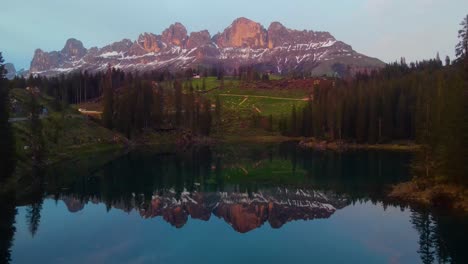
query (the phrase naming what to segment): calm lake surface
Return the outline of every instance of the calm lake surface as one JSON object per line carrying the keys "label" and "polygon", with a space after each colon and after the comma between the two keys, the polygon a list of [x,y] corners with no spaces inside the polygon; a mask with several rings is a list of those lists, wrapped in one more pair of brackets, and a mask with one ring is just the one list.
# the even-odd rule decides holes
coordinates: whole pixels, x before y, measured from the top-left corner
{"label": "calm lake surface", "polygon": [[12,224],[15,233],[4,232],[1,236],[2,260],[11,257],[11,263],[302,263],[468,263],[468,236],[467,218],[442,212],[431,212],[415,208],[403,207],[386,200],[384,194],[389,185],[409,179],[411,154],[370,151],[338,153],[300,150],[292,144],[271,145],[204,147],[172,153],[150,150],[135,151],[113,159],[101,154],[78,161],[65,163],[45,171],[36,171],[35,177],[42,179],[30,190],[17,190],[16,209],[2,202],[2,225]]}

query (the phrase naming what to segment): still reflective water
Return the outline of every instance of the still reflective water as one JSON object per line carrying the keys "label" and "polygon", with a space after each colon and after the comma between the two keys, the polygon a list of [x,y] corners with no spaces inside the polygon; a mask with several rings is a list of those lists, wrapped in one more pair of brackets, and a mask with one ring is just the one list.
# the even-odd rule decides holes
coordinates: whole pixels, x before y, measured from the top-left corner
{"label": "still reflective water", "polygon": [[4,232],[1,238],[6,257],[10,256],[13,263],[293,263],[304,262],[329,263],[467,263],[467,217],[400,206],[387,201],[384,194],[389,185],[409,179],[410,154],[368,151],[340,153],[299,150],[292,143],[272,146],[227,146],[214,148],[204,147],[172,153],[150,150],[140,150],[112,159],[99,155],[36,172],[35,178],[41,179],[29,190],[18,190],[16,194],[16,210],[2,203],[3,223],[13,223],[15,230],[13,237]]}

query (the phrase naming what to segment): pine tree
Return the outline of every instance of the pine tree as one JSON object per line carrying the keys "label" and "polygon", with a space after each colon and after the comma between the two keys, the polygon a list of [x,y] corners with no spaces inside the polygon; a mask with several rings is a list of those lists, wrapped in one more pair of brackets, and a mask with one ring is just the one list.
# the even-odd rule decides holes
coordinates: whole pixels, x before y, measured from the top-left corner
{"label": "pine tree", "polygon": [[270,114],[268,119],[268,123],[267,130],[270,132],[274,131],[273,130],[273,116],[274,115]]}
{"label": "pine tree", "polygon": [[197,95],[195,99],[195,105],[194,118],[194,122],[193,129],[191,129],[197,133],[200,133],[201,122],[202,122],[200,106],[201,105],[200,96]]}
{"label": "pine tree", "polygon": [[[439,103],[441,115],[440,123],[436,126],[434,138],[435,138],[433,146],[437,155],[436,159],[439,166],[437,169],[439,174],[453,182],[468,185],[468,179],[467,175],[468,169],[468,151],[466,147],[468,143],[468,136],[466,132],[468,128],[468,103],[466,100],[466,84],[461,75],[457,75],[444,82],[450,85],[450,90],[444,90],[444,102]],[[438,107],[436,104],[434,107]]]}
{"label": "pine tree", "polygon": [[367,135],[368,129],[368,102],[369,101],[365,100],[365,95],[363,89],[365,89],[361,86],[362,87],[358,87],[358,102],[356,116],[357,114],[356,127],[356,140],[360,143],[365,143],[368,139]]}
{"label": "pine tree", "polygon": [[140,80],[137,80],[134,88],[134,92],[136,95],[136,101],[134,115],[134,128],[135,128],[137,132],[141,132],[145,124],[145,114],[146,116],[145,109],[145,105],[144,107],[145,101],[145,95],[142,88]]}
{"label": "pine tree", "polygon": [[133,84],[128,81],[123,85],[122,93],[120,97],[118,98],[116,108],[116,126],[120,132],[124,134],[126,137],[130,139],[132,134],[133,113],[135,112],[132,108],[136,105],[133,102],[133,95],[134,89]]}
{"label": "pine tree", "polygon": [[[338,135],[338,139],[341,140],[343,139],[343,111],[344,107],[343,100],[340,98],[336,108],[335,121],[336,119],[336,127]],[[311,135],[306,135],[309,136]]]}
{"label": "pine tree", "polygon": [[212,121],[211,112],[211,101],[209,100],[205,100],[203,104],[203,107],[200,119],[200,133],[205,136],[209,136],[211,132]]}
{"label": "pine tree", "polygon": [[2,212],[2,217],[0,217],[0,263],[11,263],[11,249],[13,245],[14,234],[16,230],[15,225],[15,217],[17,214],[16,204],[17,204],[15,191],[5,191],[5,190],[0,193],[0,212]]}
{"label": "pine tree", "polygon": [[174,84],[174,90],[175,110],[175,122],[177,127],[179,127],[181,126],[182,118],[182,84],[178,81],[177,80]]}
{"label": "pine tree", "polygon": [[221,101],[219,95],[217,97],[216,95],[215,112],[217,125],[220,125],[221,123],[222,112],[222,108]]}
{"label": "pine tree", "polygon": [[397,107],[396,121],[397,129],[397,136],[400,140],[405,138],[405,128],[406,110],[407,104],[406,97],[404,92],[401,92],[398,100]]}
{"label": "pine tree", "polygon": [[290,132],[292,136],[296,136],[298,135],[297,122],[297,116],[296,105],[293,105],[291,112],[291,116],[290,123],[291,123],[290,128]]}
{"label": "pine tree", "polygon": [[439,52],[437,52],[436,57],[436,63],[440,65],[441,67],[442,65],[442,61],[441,61]]}
{"label": "pine tree", "polygon": [[368,105],[369,103],[368,122],[368,134],[367,143],[372,144],[373,144],[377,143],[378,139],[378,120],[377,113],[378,115],[377,103],[377,99],[374,91],[375,87],[372,87],[369,96],[369,100]]}
{"label": "pine tree", "polygon": [[190,84],[188,88],[188,92],[184,97],[185,125],[186,128],[191,129],[193,126],[193,121],[194,101],[194,91],[192,83],[190,81]]}
{"label": "pine tree", "polygon": [[147,128],[151,126],[152,125],[151,118],[151,111],[153,103],[154,103],[153,98],[153,93],[151,83],[147,82],[149,81],[144,81],[142,84],[142,91],[144,99],[143,100],[144,123],[144,127]]}
{"label": "pine tree", "polygon": [[15,141],[13,136],[13,132],[9,119],[10,104],[9,93],[5,76],[6,72],[3,62],[2,54],[0,51],[0,140],[0,171],[2,172],[0,177],[0,181],[7,177],[11,175],[14,169],[15,159]]}
{"label": "pine tree", "polygon": [[112,83],[112,74],[110,66],[109,67],[107,71],[107,72],[103,77],[101,81],[101,85],[100,86],[103,92],[103,103],[104,105],[102,117],[104,126],[110,129],[114,128],[113,127],[114,105],[114,93]]}
{"label": "pine tree", "polygon": [[206,87],[207,89],[206,84],[206,78],[203,78],[202,81],[202,91],[206,91]]}
{"label": "pine tree", "polygon": [[225,85],[225,80],[224,75],[223,75],[220,81],[220,87],[219,87],[221,90],[224,89]]}
{"label": "pine tree", "polygon": [[456,55],[459,60],[465,59],[467,57],[468,51],[468,14],[461,23],[462,28],[459,30],[458,34],[459,42],[456,46]]}
{"label": "pine tree", "polygon": [[30,145],[32,153],[32,157],[35,164],[41,164],[44,152],[44,145],[43,130],[42,123],[40,119],[41,107],[38,102],[36,97],[37,95],[32,92],[30,95],[29,108],[30,114],[31,114],[29,123],[31,135],[30,138]]}
{"label": "pine tree", "polygon": [[26,215],[26,219],[28,224],[28,228],[33,238],[35,236],[38,230],[40,224],[42,205],[42,200],[40,201],[29,206],[28,206]]}
{"label": "pine tree", "polygon": [[156,93],[154,95],[154,101],[152,113],[153,119],[154,124],[156,128],[160,128],[162,125],[164,118],[164,108],[165,110],[164,101],[164,91],[162,87],[158,86]]}

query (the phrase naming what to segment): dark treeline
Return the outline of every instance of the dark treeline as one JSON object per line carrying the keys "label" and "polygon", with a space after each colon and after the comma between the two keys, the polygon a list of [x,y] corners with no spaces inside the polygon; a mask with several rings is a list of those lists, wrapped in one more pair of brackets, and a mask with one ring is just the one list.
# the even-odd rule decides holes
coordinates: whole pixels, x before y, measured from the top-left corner
{"label": "dark treeline", "polygon": [[[91,72],[85,71],[79,71],[50,77],[38,75],[31,75],[26,78],[23,76],[17,76],[8,82],[8,87],[11,89],[15,88],[40,87],[41,91],[67,104],[77,104],[101,97],[103,93],[103,80],[108,78],[106,71]],[[120,69],[112,68],[111,73],[112,84],[115,89],[120,89],[127,78],[134,78],[161,83],[162,82],[178,80],[188,80],[195,76],[199,76],[204,78],[209,77],[217,77],[218,80],[223,80],[225,75],[225,71],[220,64],[218,67],[198,67],[198,69],[187,69],[183,71],[175,72],[171,72],[167,70],[157,71],[148,71],[136,74],[134,73],[126,73]]]}
{"label": "dark treeline", "polygon": [[[165,71],[151,71],[139,73],[127,73],[119,69],[112,68],[110,72],[90,72],[86,71],[80,72],[74,72],[50,77],[38,75],[31,75],[26,78],[23,76],[17,76],[8,82],[8,87],[11,89],[15,88],[38,87],[46,94],[56,99],[58,108],[63,104],[77,104],[100,98],[104,92],[104,83],[109,80],[109,73],[113,90],[118,91],[131,80],[161,83],[190,80],[195,76],[202,78],[202,87],[191,87],[196,91],[202,91],[206,90],[206,77],[215,77],[221,81],[220,86],[223,87],[226,71],[221,64],[216,67],[198,67],[198,69],[188,69],[184,71],[175,72]],[[232,79],[236,79],[246,82],[265,80],[269,80],[269,74],[260,71],[253,66],[243,66],[229,72]]]}
{"label": "dark treeline", "polygon": [[[9,107],[10,103],[9,94],[8,83],[5,77],[6,72],[2,55],[0,51],[0,187],[6,186],[7,179],[13,174],[15,167],[15,145],[12,127],[8,121],[9,117]],[[13,238],[16,230],[15,226],[15,218],[17,213],[16,206],[16,191],[0,188],[0,210],[1,214],[0,221],[0,263],[9,263],[11,260],[11,248],[13,244]]]}
{"label": "dark treeline", "polygon": [[[75,104],[84,102],[101,97],[103,93],[103,81],[108,78],[108,72],[96,72],[90,73],[86,71],[82,72],[74,72],[57,76],[49,77],[38,75],[36,76],[30,75],[27,79],[22,76],[17,76],[12,80],[9,81],[9,88],[40,87],[41,91],[65,104]],[[160,82],[172,80],[176,78],[183,78],[187,74],[192,73],[182,73],[174,74],[167,71],[154,71],[143,73],[138,77],[142,79]],[[110,73],[113,86],[115,89],[121,88],[126,78],[126,73],[118,69],[113,68]]]}
{"label": "dark treeline", "polygon": [[[442,67],[441,61],[433,60],[409,66],[402,59],[402,63],[387,65],[384,69],[367,74],[360,74],[350,81],[342,81],[333,87],[314,87],[307,106],[300,109],[293,107],[290,116],[284,117],[280,129],[284,134],[296,136],[309,136],[333,140],[352,140],[361,143],[371,143],[386,142],[398,139],[416,139],[418,122],[426,111],[426,106],[433,103],[433,95],[438,95],[442,101],[447,95],[441,93],[452,89],[447,87],[457,86],[459,93],[463,84],[462,72],[453,67],[448,68]],[[433,110],[442,111],[442,107],[436,110],[433,106]]]}
{"label": "dark treeline", "polygon": [[[117,130],[130,138],[146,129],[167,130],[186,129],[197,135],[210,135],[213,122],[211,101],[202,96],[199,90],[205,87],[194,87],[190,79],[199,73],[191,69],[184,72],[174,73],[167,71],[156,71],[141,73],[128,73],[110,67],[106,72],[89,73],[85,71],[54,77],[30,76],[29,78],[17,77],[10,81],[9,87],[41,87],[42,92],[54,98],[55,110],[60,111],[64,105],[83,103],[93,101],[101,101],[103,106],[102,123],[108,128]],[[218,74],[219,78],[223,79],[222,71],[218,70],[210,72],[206,70],[202,74]],[[216,99],[216,106],[218,110],[213,112],[220,116],[220,101]]]}
{"label": "dark treeline", "polygon": [[0,183],[10,175],[11,175],[14,170],[15,166],[15,144],[12,126],[9,122],[9,108],[10,104],[8,84],[6,77],[5,79],[6,72],[2,55],[0,51],[0,168],[1,174],[0,179]]}
{"label": "dark treeline", "polygon": [[[183,129],[188,130],[195,134],[207,136],[210,135],[212,126],[212,102],[195,91],[191,82],[183,82],[183,79],[169,79],[168,81],[158,82],[153,81],[144,76],[135,75],[130,73],[122,73],[119,79],[115,80],[113,70],[109,69],[102,79],[100,85],[103,95],[102,99],[103,107],[102,122],[108,128],[118,130],[130,138],[146,129],[153,129],[166,131],[170,130]],[[221,106],[217,99],[216,110],[217,114]]]}
{"label": "dark treeline", "polygon": [[466,67],[462,59],[451,65],[443,66],[442,62],[438,59],[407,65],[404,59],[399,63],[388,65],[381,71],[358,75],[351,82],[342,81],[334,87],[323,89],[316,87],[307,105],[300,109],[293,107],[290,115],[280,120],[279,129],[283,134],[291,136],[303,136],[334,141],[338,140],[368,144],[387,143],[398,140],[410,140],[426,146],[424,168],[426,174],[430,174],[429,170],[439,168],[444,170],[433,172],[437,174],[450,175],[455,179],[463,179],[467,171],[468,155],[466,148],[468,141],[467,133],[468,125],[468,104],[466,96]]}
{"label": "dark treeline", "polygon": [[403,59],[401,63],[387,65],[382,71],[359,75],[353,80],[348,82],[342,81],[334,87],[322,89],[317,87],[314,91],[307,106],[300,108],[293,107],[290,115],[280,120],[279,128],[283,134],[291,136],[303,136],[334,141],[344,141],[370,144],[385,143],[401,140],[409,140],[414,141],[427,147],[427,160],[438,160],[437,166],[448,172],[455,178],[464,178],[463,174],[468,171],[466,166],[468,154],[465,148],[468,144],[467,138],[468,120],[468,110],[466,96],[466,71],[463,63],[459,62],[452,65],[443,66],[439,59],[407,65]]}

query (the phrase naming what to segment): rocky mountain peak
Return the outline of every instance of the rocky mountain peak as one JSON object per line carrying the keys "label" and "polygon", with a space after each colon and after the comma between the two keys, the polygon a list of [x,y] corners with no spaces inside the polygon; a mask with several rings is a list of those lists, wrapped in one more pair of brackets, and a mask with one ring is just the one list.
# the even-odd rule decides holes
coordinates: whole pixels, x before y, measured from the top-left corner
{"label": "rocky mountain peak", "polygon": [[177,23],[171,25],[168,29],[164,30],[162,34],[162,41],[166,43],[172,44],[178,46],[182,46],[184,45],[187,38],[187,31],[185,27],[185,26],[178,22],[175,22]]}
{"label": "rocky mountain peak", "polygon": [[206,30],[202,30],[204,31],[196,32],[192,32],[189,37],[186,43],[187,50],[188,49],[192,49],[201,46],[206,45],[211,43],[211,37],[210,33]]}
{"label": "rocky mountain peak", "polygon": [[271,49],[275,47],[279,46],[285,43],[289,39],[290,35],[289,36],[289,31],[285,26],[278,22],[275,22],[271,23],[268,29],[268,48]]}
{"label": "rocky mountain peak", "polygon": [[152,33],[145,33],[140,35],[137,41],[138,43],[145,51],[150,52],[159,52],[161,49],[161,36],[158,36]]}
{"label": "rocky mountain peak", "polygon": [[297,71],[308,72],[314,75],[337,74],[337,68],[346,69],[355,69],[355,73],[363,69],[370,70],[381,67],[385,64],[377,59],[368,57],[353,50],[351,46],[334,38],[329,32],[290,29],[278,22],[273,22],[266,30],[261,24],[246,18],[237,18],[227,29],[211,38],[209,31],[192,32],[188,37],[186,27],[180,23],[174,23],[160,35],[149,33],[142,33],[136,41],[126,39],[98,48],[91,48],[87,50],[79,40],[69,39],[61,51],[45,52],[39,49],[35,52],[30,69],[32,74],[55,75],[79,70],[96,71],[106,70],[108,64],[115,65],[125,71],[139,71],[162,70],[178,71],[203,65],[213,67],[222,64],[227,72],[233,72],[241,66],[253,65],[260,70],[282,74]]}
{"label": "rocky mountain peak", "polygon": [[44,52],[44,51],[40,49],[36,49],[35,52],[30,68],[30,72],[41,73],[39,72],[45,71],[49,69],[57,67],[59,63],[60,56],[59,52],[56,51],[52,52]]}
{"label": "rocky mountain peak", "polygon": [[271,23],[268,29],[268,31],[278,31],[287,30],[287,29],[284,25],[279,22],[276,21]]}
{"label": "rocky mountain peak", "polygon": [[65,45],[61,52],[62,55],[66,57],[75,57],[79,58],[83,57],[86,53],[87,51],[84,47],[82,42],[76,39],[72,38],[71,38],[67,40]]}
{"label": "rocky mountain peak", "polygon": [[249,19],[243,17],[237,19],[222,33],[216,36],[216,44],[220,47],[240,47],[259,48],[263,48],[267,46],[267,32],[262,25]]}

